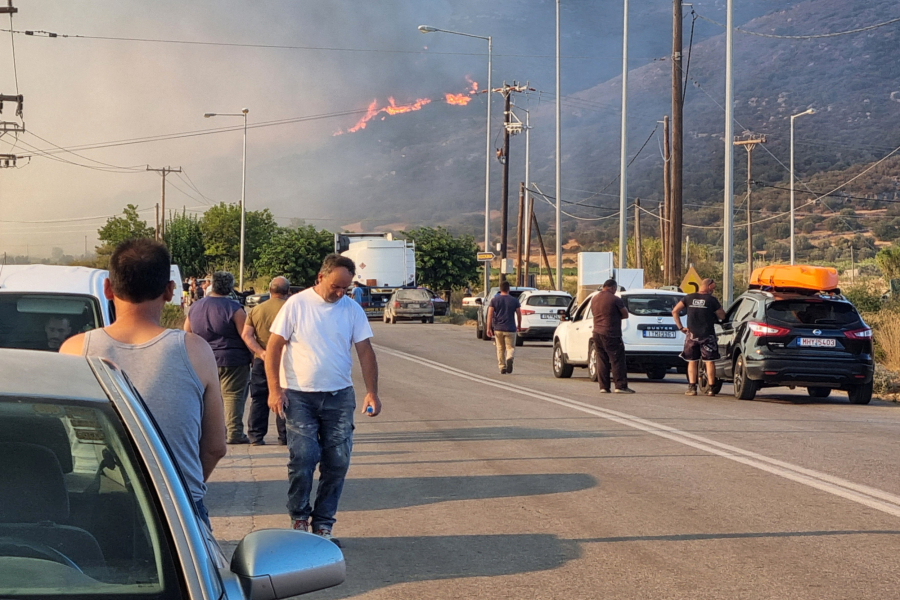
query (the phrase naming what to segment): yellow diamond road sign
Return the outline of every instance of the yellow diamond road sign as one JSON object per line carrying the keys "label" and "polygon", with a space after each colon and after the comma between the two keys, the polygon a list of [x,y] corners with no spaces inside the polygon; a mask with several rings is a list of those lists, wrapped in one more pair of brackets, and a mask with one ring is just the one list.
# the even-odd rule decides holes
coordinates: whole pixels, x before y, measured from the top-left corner
{"label": "yellow diamond road sign", "polygon": [[477,261],[487,262],[492,261],[495,256],[493,252],[478,252],[477,255]]}
{"label": "yellow diamond road sign", "polygon": [[699,291],[702,280],[696,271],[693,266],[691,266],[680,285],[681,290],[685,293],[698,293]]}

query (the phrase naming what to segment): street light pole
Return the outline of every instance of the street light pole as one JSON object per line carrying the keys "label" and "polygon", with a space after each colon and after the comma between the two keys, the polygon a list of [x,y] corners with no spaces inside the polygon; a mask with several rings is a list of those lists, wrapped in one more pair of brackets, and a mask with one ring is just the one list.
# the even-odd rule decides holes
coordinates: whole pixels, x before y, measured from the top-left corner
{"label": "street light pole", "polygon": [[[490,252],[490,175],[491,153],[491,102],[493,90],[492,85],[492,36],[482,36],[421,25],[417,29],[422,33],[439,32],[485,40],[488,44],[487,95],[486,139],[485,156],[485,206],[484,229],[484,252]],[[484,266],[484,297],[486,298],[490,289],[490,276],[491,262],[486,262]]]}
{"label": "street light pole", "polygon": [[623,43],[622,84],[622,101],[620,155],[620,198],[619,229],[619,252],[618,269],[625,269],[627,265],[627,98],[628,56],[628,0],[624,0]]}
{"label": "street light pole", "polygon": [[795,203],[794,184],[795,180],[794,167],[794,121],[797,117],[809,114],[814,114],[815,110],[811,108],[799,113],[791,116],[790,121],[790,264],[795,265]]}
{"label": "street light pole", "polygon": [[244,107],[240,113],[205,113],[203,117],[208,118],[219,116],[235,116],[242,117],[244,122],[243,129],[242,170],[242,187],[240,209],[241,213],[240,218],[239,282],[238,286],[240,291],[244,290],[245,241],[246,219],[245,201],[246,181],[246,153],[247,131],[247,116],[250,110]]}
{"label": "street light pole", "polygon": [[730,305],[733,298],[733,232],[734,186],[733,177],[733,122],[734,100],[733,75],[733,0],[727,0],[726,33],[726,75],[725,98],[725,129],[724,133],[725,149],[724,193],[723,238],[723,280],[722,285],[724,306]]}
{"label": "street light pole", "polygon": [[556,290],[563,290],[562,259],[561,205],[561,92],[560,65],[560,0],[556,0],[556,85],[555,89],[556,97],[556,128],[555,147],[556,169],[555,173],[556,187],[555,191],[556,199],[555,213],[556,245]]}

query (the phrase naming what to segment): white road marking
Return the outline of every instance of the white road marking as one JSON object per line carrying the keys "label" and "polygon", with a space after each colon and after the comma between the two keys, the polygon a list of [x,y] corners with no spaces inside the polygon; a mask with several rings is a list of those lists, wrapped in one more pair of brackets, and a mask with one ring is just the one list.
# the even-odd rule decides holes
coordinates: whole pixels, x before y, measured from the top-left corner
{"label": "white road marking", "polygon": [[891,493],[766,456],[622,412],[595,406],[560,396],[530,389],[510,383],[497,381],[407,353],[376,344],[378,352],[386,354],[478,383],[587,413],[730,460],[737,462],[852,501],[896,517],[900,517],[900,497]]}

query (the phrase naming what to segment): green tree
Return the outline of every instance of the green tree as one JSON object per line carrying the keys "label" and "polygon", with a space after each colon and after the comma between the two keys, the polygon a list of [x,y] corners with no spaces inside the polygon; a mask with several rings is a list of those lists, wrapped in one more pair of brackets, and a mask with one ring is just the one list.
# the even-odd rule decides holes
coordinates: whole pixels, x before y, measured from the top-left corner
{"label": "green tree", "polygon": [[325,230],[318,231],[311,225],[294,228],[277,228],[262,247],[254,268],[260,276],[272,277],[281,275],[286,277],[295,285],[310,286],[315,285],[318,272],[324,257],[334,251],[334,239],[333,234]]}
{"label": "green tree", "polygon": [[98,236],[101,242],[113,248],[120,243],[127,240],[154,236],[155,230],[139,217],[137,205],[128,204],[124,210],[122,217],[108,217],[106,224],[98,229]]}
{"label": "green tree", "polygon": [[476,282],[479,278],[480,265],[476,256],[478,248],[472,235],[453,236],[445,227],[420,227],[404,232],[406,238],[415,242],[417,282],[436,291],[447,291]]}
{"label": "green tree", "polygon": [[172,256],[172,262],[180,267],[181,272],[183,277],[203,277],[207,271],[207,262],[205,252],[205,247],[198,217],[194,215],[176,214],[167,221],[163,238]]}
{"label": "green tree", "polygon": [[[227,204],[223,202],[208,209],[199,222],[205,247],[205,253],[211,268],[237,270],[240,257],[240,217],[241,213],[239,204]],[[259,257],[261,248],[275,233],[277,226],[274,218],[267,208],[260,211],[247,211],[245,217],[245,268],[252,268]]]}
{"label": "green tree", "polygon": [[891,246],[893,247],[883,249],[876,254],[875,261],[883,276],[889,282],[893,279],[900,278],[900,246]]}

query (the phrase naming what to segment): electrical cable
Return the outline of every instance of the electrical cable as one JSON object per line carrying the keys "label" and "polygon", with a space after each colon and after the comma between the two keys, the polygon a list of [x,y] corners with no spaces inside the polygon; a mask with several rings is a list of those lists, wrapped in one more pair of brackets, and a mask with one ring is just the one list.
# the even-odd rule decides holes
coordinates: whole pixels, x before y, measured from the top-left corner
{"label": "electrical cable", "polygon": [[691,10],[692,18],[689,45],[686,66],[684,70],[684,80],[682,83],[682,106],[683,106],[686,95],[687,88],[686,83],[689,77],[689,71],[691,60],[693,39],[694,35],[695,24],[698,17],[692,6]]}
{"label": "electrical cable", "polygon": [[14,36],[12,32],[13,28],[13,16],[12,12],[9,13],[10,29],[10,34],[12,53],[12,57],[14,70],[14,74],[16,90],[16,95],[19,95],[19,87],[17,71],[17,66],[15,49]]}
{"label": "electrical cable", "polygon": [[[78,157],[98,164],[109,168],[120,169],[124,171],[145,172],[146,165],[129,166],[125,167],[103,162],[86,156],[84,156],[60,146],[36,134],[33,130],[29,129],[26,133],[33,136],[57,149],[71,154]],[[37,148],[34,145],[29,145],[33,148]]]}
{"label": "electrical cable", "polygon": [[[786,35],[768,34],[750,31],[735,26],[734,31],[749,35],[768,38],[779,39],[804,40],[828,38],[859,33],[875,29],[895,23],[900,22],[900,17],[883,22],[846,31],[822,34],[798,35]],[[711,19],[698,14],[697,16],[702,19],[721,28],[725,29],[726,25],[715,21]]]}

